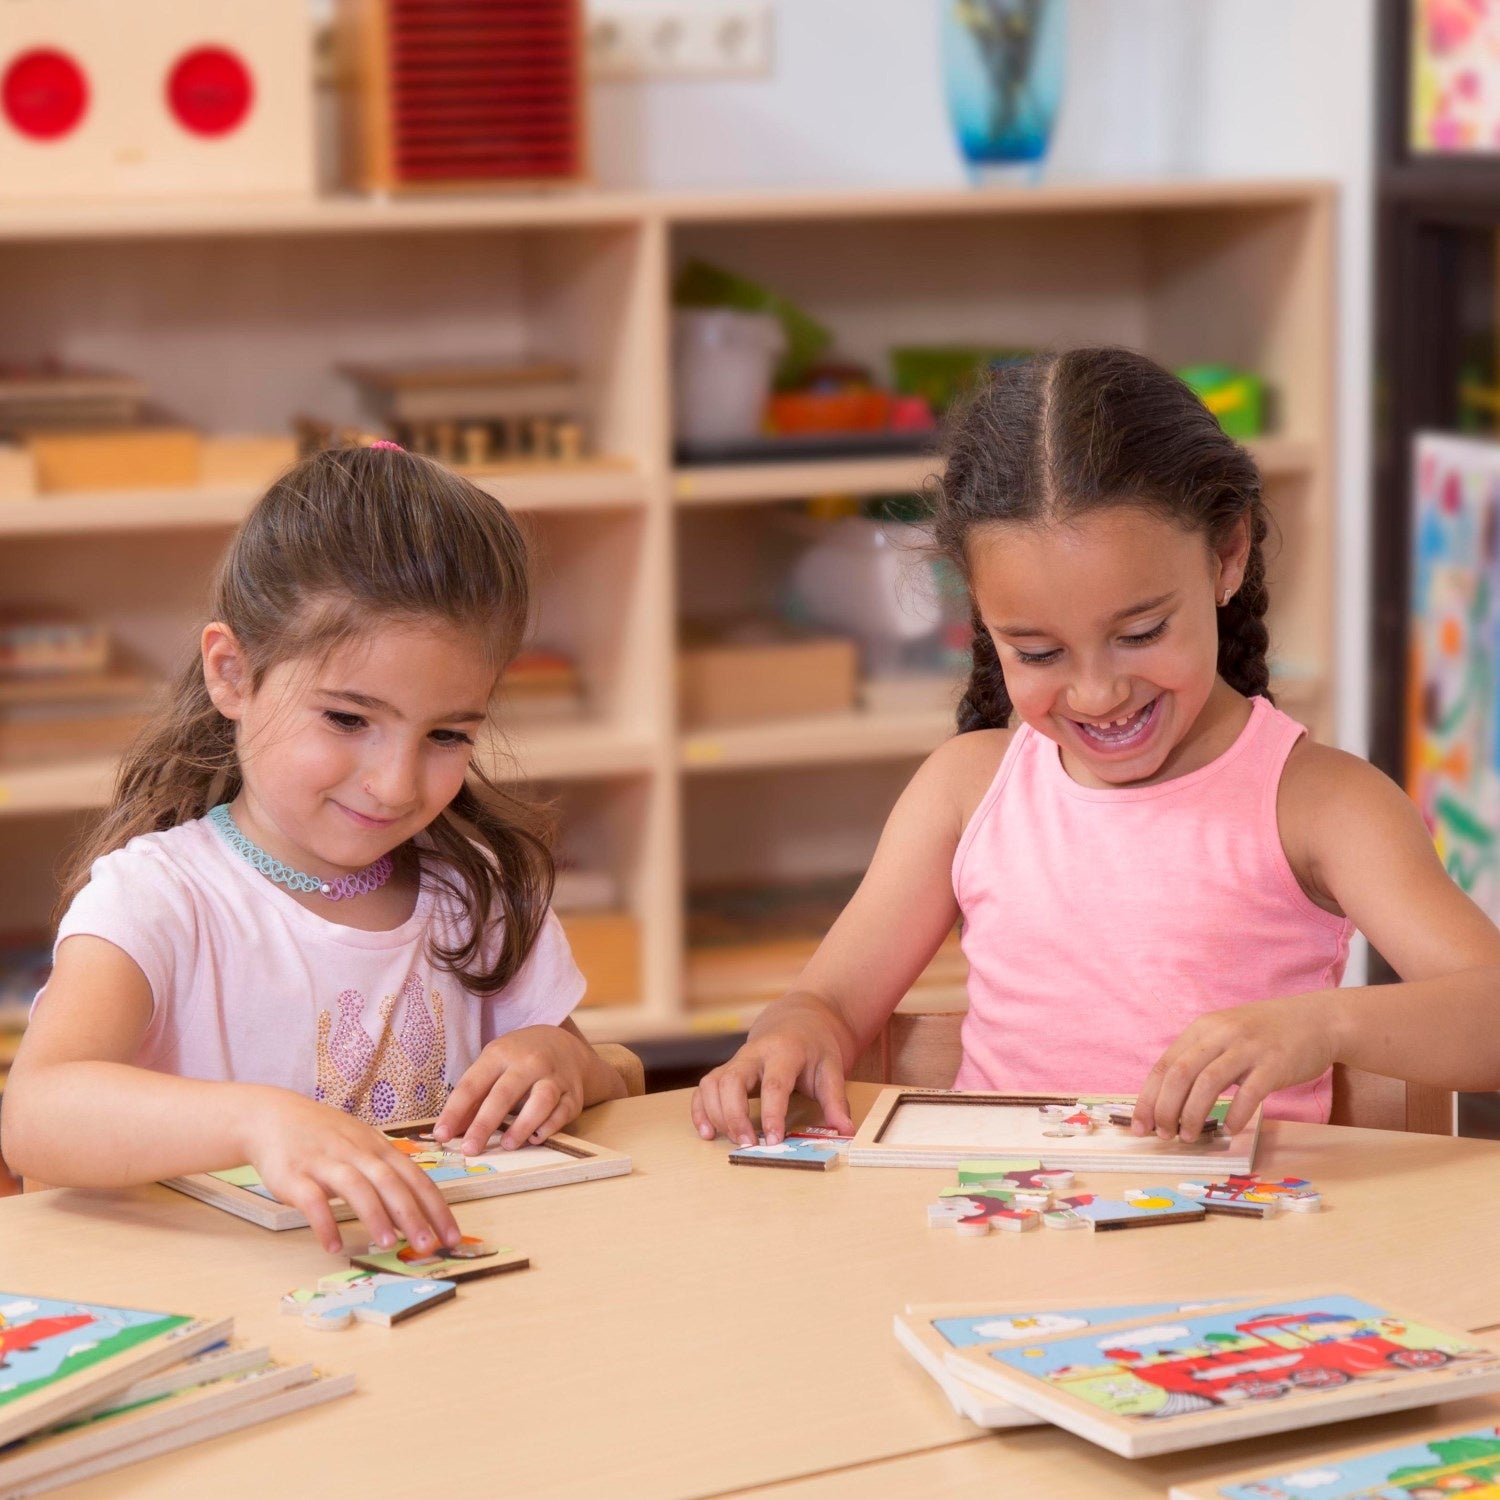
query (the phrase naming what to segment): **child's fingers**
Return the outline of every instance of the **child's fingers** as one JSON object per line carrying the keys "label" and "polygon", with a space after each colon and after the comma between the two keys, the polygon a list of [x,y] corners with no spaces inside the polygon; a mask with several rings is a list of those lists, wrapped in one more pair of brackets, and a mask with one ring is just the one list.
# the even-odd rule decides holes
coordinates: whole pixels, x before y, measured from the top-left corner
{"label": "child's fingers", "polygon": [[393,1163],[394,1169],[409,1186],[416,1199],[418,1209],[444,1245],[451,1246],[457,1245],[463,1236],[450,1207],[438,1186],[427,1173],[402,1156]]}
{"label": "child's fingers", "polygon": [[445,1143],[456,1137],[464,1135],[472,1124],[474,1113],[488,1092],[494,1081],[492,1076],[476,1075],[476,1068],[469,1068],[455,1086],[433,1128],[433,1137],[441,1143]]}
{"label": "child's fingers", "polygon": [[565,1095],[561,1085],[552,1077],[542,1077],[532,1084],[523,1104],[516,1112],[514,1121],[506,1130],[501,1142],[505,1148],[512,1149],[523,1146],[534,1132],[557,1108]]}
{"label": "child's fingers", "polygon": [[844,1077],[841,1058],[829,1057],[819,1063],[814,1076],[814,1094],[822,1110],[824,1123],[846,1134],[853,1134],[854,1127],[847,1099],[846,1081]]}
{"label": "child's fingers", "polygon": [[553,1134],[562,1129],[574,1119],[579,1112],[569,1095],[565,1093],[554,1110],[528,1138],[530,1144],[541,1144]]}
{"label": "child's fingers", "polygon": [[495,1082],[475,1112],[463,1138],[462,1149],[469,1154],[478,1153],[502,1125],[507,1115],[516,1109],[535,1079],[533,1074],[514,1066],[507,1069]]}
{"label": "child's fingers", "polygon": [[791,1094],[797,1081],[797,1074],[787,1070],[784,1065],[768,1064],[762,1075],[760,1092],[761,1104],[761,1130],[768,1144],[778,1144],[782,1139],[785,1128],[785,1119]]}
{"label": "child's fingers", "polygon": [[728,1065],[724,1065],[708,1073],[700,1083],[699,1090],[702,1109],[715,1134],[731,1135],[731,1131],[723,1091]]}
{"label": "child's fingers", "polygon": [[318,1242],[328,1253],[339,1254],[344,1246],[325,1191],[311,1177],[299,1176],[290,1184],[285,1186],[278,1185],[272,1190],[278,1200],[301,1211]]}
{"label": "child's fingers", "polygon": [[323,1185],[331,1194],[342,1199],[366,1227],[373,1241],[385,1248],[390,1248],[398,1232],[377,1190],[366,1175],[351,1162],[337,1161],[326,1166],[321,1173]]}
{"label": "child's fingers", "polygon": [[1276,1086],[1275,1080],[1257,1069],[1252,1069],[1241,1082],[1225,1119],[1225,1128],[1231,1135],[1247,1126],[1256,1109]]}
{"label": "child's fingers", "polygon": [[690,1103],[690,1113],[695,1129],[701,1138],[711,1141],[718,1132],[705,1107],[702,1084],[694,1090]]}
{"label": "child's fingers", "polygon": [[1244,1069],[1231,1055],[1227,1054],[1215,1059],[1204,1068],[1194,1083],[1182,1108],[1178,1123],[1178,1134],[1183,1141],[1192,1141],[1199,1137],[1213,1107],[1226,1088],[1237,1082]]}
{"label": "child's fingers", "polygon": [[1155,1132],[1157,1120],[1157,1103],[1163,1076],[1174,1049],[1170,1049],[1157,1062],[1148,1074],[1139,1091],[1132,1119],[1132,1130],[1135,1135],[1143,1137]]}
{"label": "child's fingers", "polygon": [[[394,1163],[378,1158],[366,1166],[367,1179],[376,1192],[383,1207],[411,1245],[423,1252],[435,1249],[443,1234],[442,1221],[451,1217],[434,1185],[421,1170],[406,1162]],[[429,1197],[428,1189],[432,1190],[435,1197]]]}
{"label": "child's fingers", "polygon": [[756,1142],[756,1132],[749,1115],[747,1084],[738,1071],[728,1071],[722,1076],[719,1092],[725,1132],[731,1141],[738,1146],[753,1146]]}

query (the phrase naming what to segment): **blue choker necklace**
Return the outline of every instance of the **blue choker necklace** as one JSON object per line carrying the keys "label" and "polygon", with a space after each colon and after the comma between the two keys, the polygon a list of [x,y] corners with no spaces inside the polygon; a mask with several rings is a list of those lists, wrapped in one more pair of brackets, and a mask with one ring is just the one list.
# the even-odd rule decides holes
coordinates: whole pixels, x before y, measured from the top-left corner
{"label": "blue choker necklace", "polygon": [[207,815],[227,844],[244,858],[261,874],[293,891],[319,894],[332,902],[376,891],[389,881],[395,867],[389,853],[362,869],[329,882],[316,876],[294,870],[251,842],[234,822],[228,802],[213,807]]}

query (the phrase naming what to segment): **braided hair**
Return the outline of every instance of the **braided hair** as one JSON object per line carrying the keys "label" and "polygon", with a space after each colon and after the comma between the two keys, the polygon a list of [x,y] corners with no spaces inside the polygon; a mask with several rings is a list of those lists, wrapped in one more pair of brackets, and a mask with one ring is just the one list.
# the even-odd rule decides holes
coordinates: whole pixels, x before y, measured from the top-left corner
{"label": "braided hair", "polygon": [[[1250,547],[1241,586],[1218,612],[1218,674],[1241,695],[1270,697],[1265,616],[1269,601],[1263,548],[1269,525],[1258,472],[1249,454],[1224,433],[1214,417],[1185,383],[1148,358],[1123,348],[1097,347],[1051,353],[995,370],[953,422],[948,434],[946,473],[934,492],[934,539],[967,578],[967,545],[974,527],[1005,521],[1024,523],[1063,520],[1109,506],[1136,504],[1220,545],[1242,521],[1248,528]],[[958,712],[958,732],[1008,726],[1013,710],[996,648],[976,606],[973,612],[972,673]]]}

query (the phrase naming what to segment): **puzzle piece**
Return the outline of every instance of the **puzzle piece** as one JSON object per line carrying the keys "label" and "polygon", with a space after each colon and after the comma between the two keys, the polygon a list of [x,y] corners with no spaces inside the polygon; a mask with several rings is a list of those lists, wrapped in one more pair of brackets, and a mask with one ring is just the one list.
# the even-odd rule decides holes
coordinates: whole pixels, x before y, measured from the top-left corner
{"label": "puzzle piece", "polygon": [[731,1164],[736,1164],[819,1170],[827,1170],[839,1156],[839,1148],[810,1139],[790,1137],[775,1145],[768,1145],[763,1140],[757,1145],[734,1149],[727,1158]]}
{"label": "puzzle piece", "polygon": [[443,1247],[423,1256],[401,1238],[388,1250],[374,1244],[363,1254],[350,1257],[351,1265],[359,1269],[416,1279],[456,1281],[478,1278],[529,1267],[529,1257],[509,1247],[497,1247],[475,1237],[465,1236],[457,1247],[450,1249]]}
{"label": "puzzle piece", "polygon": [[389,1326],[455,1296],[455,1282],[443,1280],[413,1280],[406,1276],[352,1269],[322,1276],[314,1289],[298,1288],[281,1298],[282,1312],[300,1316],[306,1326],[323,1331],[347,1328],[354,1319]]}
{"label": "puzzle piece", "polygon": [[1307,1213],[1321,1211],[1321,1195],[1307,1180],[1291,1177],[1279,1179],[1264,1178],[1254,1174],[1230,1175],[1223,1183],[1186,1182],[1179,1184],[1179,1191],[1202,1204],[1206,1211],[1234,1216],[1270,1218],[1280,1211]]}
{"label": "puzzle piece", "polygon": [[1068,1105],[1048,1104],[1037,1107],[1044,1136],[1055,1138],[1090,1134],[1095,1126],[1095,1118],[1088,1108],[1075,1104]]}
{"label": "puzzle piece", "polygon": [[786,1132],[786,1139],[808,1139],[825,1142],[830,1145],[840,1145],[847,1146],[854,1137],[843,1134],[833,1127],[823,1125],[821,1126],[809,1126]]}
{"label": "puzzle piece", "polygon": [[[1125,1188],[1118,1198],[1104,1198],[1091,1192],[1059,1199],[1052,1212],[1060,1216],[1066,1210],[1070,1210],[1095,1232],[1174,1223],[1199,1222],[1204,1218],[1204,1206],[1189,1197],[1164,1187]],[[1055,1228],[1075,1228],[1080,1226],[1060,1218],[1047,1226]]]}
{"label": "puzzle piece", "polygon": [[1064,1191],[1073,1185],[1074,1173],[1067,1169],[1043,1169],[1038,1159],[971,1159],[958,1163],[958,1183],[961,1188],[967,1187],[985,1190],[1006,1187],[1052,1192]]}
{"label": "puzzle piece", "polygon": [[938,1203],[928,1207],[928,1225],[951,1225],[959,1234],[983,1236],[993,1227],[1012,1232],[1022,1232],[1036,1228],[1041,1219],[1037,1210],[1018,1207],[1010,1193],[986,1194],[964,1193],[960,1190],[945,1190]]}

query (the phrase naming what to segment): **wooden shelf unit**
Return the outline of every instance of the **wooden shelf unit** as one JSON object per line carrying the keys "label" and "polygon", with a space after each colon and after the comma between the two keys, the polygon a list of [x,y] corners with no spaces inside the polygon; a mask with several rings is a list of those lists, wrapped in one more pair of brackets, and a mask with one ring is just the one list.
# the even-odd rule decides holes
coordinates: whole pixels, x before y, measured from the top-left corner
{"label": "wooden shelf unit", "polygon": [[[209,431],[276,430],[301,409],[352,422],[358,415],[338,361],[535,354],[565,358],[580,367],[590,441],[610,458],[565,470],[497,473],[483,486],[523,514],[540,546],[538,641],[571,650],[584,675],[589,716],[575,723],[509,726],[484,759],[556,798],[568,857],[609,867],[642,931],[640,1002],[580,1012],[596,1038],[656,1037],[747,1025],[760,1002],[689,1009],[685,998],[685,894],[729,874],[788,882],[860,869],[903,781],[952,726],[944,710],[854,714],[686,733],[676,722],[675,679],[684,569],[696,562],[692,528],[723,516],[752,531],[803,497],[916,491],[941,465],[931,455],[681,467],[672,463],[669,283],[677,264],[698,255],[772,285],[833,329],[839,353],[884,369],[887,349],[903,343],[1129,343],[1172,365],[1222,360],[1261,372],[1279,396],[1279,431],[1253,444],[1284,546],[1272,563],[1275,652],[1291,673],[1286,704],[1324,735],[1333,726],[1333,189],[1296,181],[1051,185],[1023,190],[667,195],[567,192],[403,202],[365,200],[19,209],[0,222],[0,361],[56,355],[138,373],[167,407]],[[255,496],[247,488],[74,495],[0,504],[0,598],[70,605],[105,617],[136,661],[165,674],[188,643],[215,556]],[[45,921],[56,849],[109,795],[111,760],[82,757],[0,772],[0,894],[14,927]]]}

